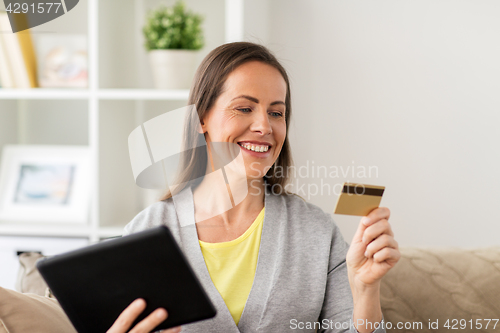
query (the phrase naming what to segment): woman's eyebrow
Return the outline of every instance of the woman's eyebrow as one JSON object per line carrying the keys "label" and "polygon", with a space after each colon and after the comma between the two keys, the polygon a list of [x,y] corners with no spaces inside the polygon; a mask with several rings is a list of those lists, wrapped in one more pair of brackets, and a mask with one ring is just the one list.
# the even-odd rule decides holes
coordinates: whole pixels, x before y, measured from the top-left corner
{"label": "woman's eyebrow", "polygon": [[[232,99],[231,101],[240,98],[245,98],[253,102],[258,104],[259,102],[260,101],[256,98],[251,96],[245,95],[241,95]],[[270,104],[271,105],[281,104],[285,105],[286,104],[282,101],[275,101]]]}

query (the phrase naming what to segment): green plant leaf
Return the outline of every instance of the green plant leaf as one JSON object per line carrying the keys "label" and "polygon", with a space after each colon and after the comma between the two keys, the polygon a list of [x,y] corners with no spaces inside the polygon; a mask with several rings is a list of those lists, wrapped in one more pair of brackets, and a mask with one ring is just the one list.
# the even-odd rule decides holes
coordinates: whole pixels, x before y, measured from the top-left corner
{"label": "green plant leaf", "polygon": [[146,23],[142,30],[145,40],[145,47],[148,51],[155,49],[179,49],[198,50],[204,47],[204,39],[202,25],[204,16],[187,11],[183,0],[179,0],[171,7],[166,7],[162,5],[155,10],[148,12]]}

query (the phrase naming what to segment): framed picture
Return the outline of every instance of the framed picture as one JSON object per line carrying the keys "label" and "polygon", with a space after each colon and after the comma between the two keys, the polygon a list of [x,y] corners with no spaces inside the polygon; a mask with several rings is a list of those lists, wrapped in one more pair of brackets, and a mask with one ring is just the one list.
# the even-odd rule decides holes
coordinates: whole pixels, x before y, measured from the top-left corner
{"label": "framed picture", "polygon": [[0,221],[5,222],[15,221],[40,222],[86,223],[88,219],[88,213],[90,189],[90,152],[88,147],[82,146],[54,146],[32,145],[7,145],[3,148],[0,172]]}
{"label": "framed picture", "polygon": [[41,34],[36,36],[35,41],[38,65],[38,76],[39,86],[43,88],[86,88],[88,84],[88,68],[87,41],[85,35],[51,34]]}

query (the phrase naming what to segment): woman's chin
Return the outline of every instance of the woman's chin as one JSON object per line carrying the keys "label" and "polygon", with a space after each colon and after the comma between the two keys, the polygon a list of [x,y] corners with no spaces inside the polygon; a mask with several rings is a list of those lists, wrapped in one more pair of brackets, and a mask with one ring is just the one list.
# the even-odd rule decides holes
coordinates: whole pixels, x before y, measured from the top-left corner
{"label": "woman's chin", "polygon": [[247,167],[246,173],[246,177],[248,181],[253,180],[257,180],[261,181],[266,174],[265,170],[252,169],[248,169]]}
{"label": "woman's chin", "polygon": [[267,173],[272,166],[273,165],[269,165],[261,163],[253,162],[253,163],[245,165],[246,175],[247,175],[247,179],[262,179]]}
{"label": "woman's chin", "polygon": [[247,175],[247,181],[249,184],[252,183],[259,183],[264,181],[262,176],[254,175]]}

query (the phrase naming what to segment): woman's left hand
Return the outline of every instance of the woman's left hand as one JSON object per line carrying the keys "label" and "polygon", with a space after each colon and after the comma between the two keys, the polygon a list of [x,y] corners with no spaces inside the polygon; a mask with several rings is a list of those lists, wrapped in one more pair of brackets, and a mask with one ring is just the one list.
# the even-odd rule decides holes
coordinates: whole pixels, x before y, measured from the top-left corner
{"label": "woman's left hand", "polygon": [[358,228],[350,246],[346,259],[351,287],[367,288],[378,285],[382,277],[397,263],[400,258],[400,254],[397,243],[388,220],[390,216],[390,212],[388,208],[384,207],[379,207],[370,212],[367,216],[361,219]]}

